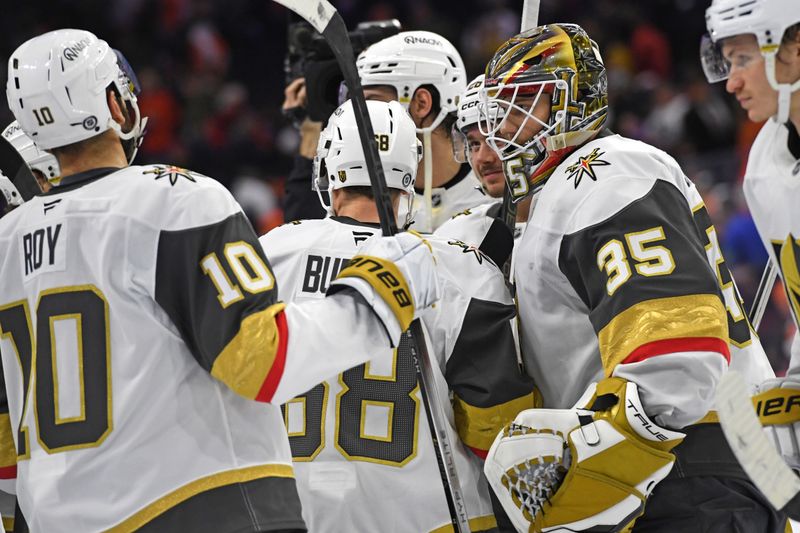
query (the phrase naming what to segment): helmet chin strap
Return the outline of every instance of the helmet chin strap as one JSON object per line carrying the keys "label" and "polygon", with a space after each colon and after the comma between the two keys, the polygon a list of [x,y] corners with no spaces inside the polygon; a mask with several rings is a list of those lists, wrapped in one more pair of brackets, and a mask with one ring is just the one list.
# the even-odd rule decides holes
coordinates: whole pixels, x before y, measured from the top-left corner
{"label": "helmet chin strap", "polygon": [[785,124],[789,119],[791,104],[791,96],[793,92],[800,90],[800,79],[791,84],[787,83],[778,83],[775,76],[777,47],[775,51],[763,53],[765,60],[765,66],[767,78],[770,86],[778,92],[778,113],[771,118],[779,124]]}
{"label": "helmet chin strap", "polygon": [[431,141],[432,133],[442,122],[447,114],[444,109],[440,109],[438,114],[429,126],[422,128],[417,128],[417,133],[422,133],[423,137],[423,169],[424,173],[423,180],[423,207],[427,222],[427,227],[418,229],[427,232],[433,232],[432,193],[432,143]]}
{"label": "helmet chin strap", "polygon": [[124,105],[129,104],[135,115],[134,123],[131,128],[127,133],[122,130],[122,126],[110,117],[108,122],[109,128],[114,130],[122,142],[124,147],[128,164],[132,164],[133,161],[143,140],[144,134],[148,121],[148,117],[141,118],[140,111],[136,100],[128,100],[120,99]]}

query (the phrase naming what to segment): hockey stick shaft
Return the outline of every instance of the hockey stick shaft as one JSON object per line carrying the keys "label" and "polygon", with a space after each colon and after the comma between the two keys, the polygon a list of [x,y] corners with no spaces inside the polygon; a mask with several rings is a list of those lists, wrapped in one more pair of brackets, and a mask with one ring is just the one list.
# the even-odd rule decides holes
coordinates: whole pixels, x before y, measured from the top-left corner
{"label": "hockey stick shaft", "polygon": [[[334,53],[348,88],[354,108],[357,125],[383,234],[389,236],[397,233],[397,226],[384,174],[360,81],[355,65],[355,59],[345,23],[336,9],[325,0],[275,0],[308,21],[323,35]],[[420,321],[416,319],[412,323],[408,332],[413,359],[418,375],[423,406],[427,417],[452,524],[456,532],[469,533],[469,519],[457,474],[453,449],[447,430],[448,422],[440,402],[431,362]]]}
{"label": "hockey stick shaft", "polygon": [[753,329],[757,331],[764,314],[767,305],[777,276],[777,269],[772,261],[768,258],[767,264],[764,270],[753,300],[749,314],[749,318]]}
{"label": "hockey stick shaft", "polygon": [[[514,197],[510,188],[507,183],[503,194],[502,219],[511,232],[512,236],[515,235],[516,225],[517,205],[514,201]],[[521,33],[537,25],[540,0],[524,0],[521,18]],[[506,280],[510,280],[511,276],[512,260],[510,255],[502,268]]]}

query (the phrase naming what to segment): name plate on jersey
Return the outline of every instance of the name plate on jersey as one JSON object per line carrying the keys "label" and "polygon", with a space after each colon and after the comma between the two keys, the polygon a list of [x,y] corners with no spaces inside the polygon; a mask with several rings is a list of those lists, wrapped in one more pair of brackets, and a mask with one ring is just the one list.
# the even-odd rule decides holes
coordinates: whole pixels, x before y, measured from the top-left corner
{"label": "name plate on jersey", "polygon": [[330,283],[347,264],[350,258],[346,258],[315,252],[310,252],[304,255],[302,265],[302,276],[296,290],[296,297],[300,298],[317,297],[324,297]]}
{"label": "name plate on jersey", "polygon": [[65,271],[67,239],[67,224],[66,219],[36,228],[32,228],[27,230],[19,236],[19,244],[22,276],[25,282],[40,274],[47,272]]}

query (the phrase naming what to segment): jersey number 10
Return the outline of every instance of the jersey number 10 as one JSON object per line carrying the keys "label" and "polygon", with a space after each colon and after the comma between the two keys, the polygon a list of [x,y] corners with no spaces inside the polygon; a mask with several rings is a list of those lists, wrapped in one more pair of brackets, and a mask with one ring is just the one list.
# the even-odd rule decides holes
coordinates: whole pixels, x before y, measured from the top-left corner
{"label": "jersey number 10", "polygon": [[[93,285],[83,285],[45,290],[40,293],[36,310],[36,331],[33,330],[27,301],[23,300],[0,307],[0,338],[10,339],[21,369],[23,388],[23,406],[17,444],[18,460],[28,458],[30,451],[28,429],[24,423],[32,400],[39,445],[48,453],[98,446],[113,429],[112,418],[110,343],[107,301],[101,291]],[[60,327],[76,327],[80,413],[76,416],[62,418],[59,406],[59,379],[56,358],[56,330]],[[6,366],[2,369],[8,373],[12,369]],[[28,391],[33,380],[33,391]]]}

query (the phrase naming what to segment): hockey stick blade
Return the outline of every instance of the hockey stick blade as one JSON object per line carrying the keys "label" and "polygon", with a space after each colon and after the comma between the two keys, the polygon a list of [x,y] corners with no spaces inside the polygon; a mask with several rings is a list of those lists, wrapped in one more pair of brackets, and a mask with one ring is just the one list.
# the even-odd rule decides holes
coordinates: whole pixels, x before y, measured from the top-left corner
{"label": "hockey stick blade", "polygon": [[754,484],[775,508],[781,510],[800,493],[800,480],[788,466],[767,438],[754,410],[747,387],[739,374],[735,371],[728,371],[722,378],[716,392],[716,406],[722,429],[734,454]]}
{"label": "hockey stick blade", "polygon": [[[354,54],[345,23],[336,9],[326,0],[275,0],[298,14],[320,31],[333,52],[336,58],[349,92],[354,109],[357,126],[383,234],[389,236],[397,233],[397,226],[379,154],[356,66]],[[420,384],[420,391],[427,418],[453,528],[457,533],[470,533],[469,518],[457,474],[452,444],[446,431],[448,422],[440,402],[430,357],[420,321],[416,319],[412,322],[409,333],[412,349],[412,356]]]}

